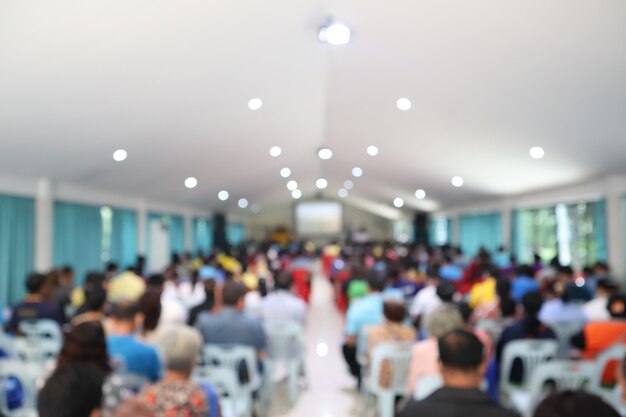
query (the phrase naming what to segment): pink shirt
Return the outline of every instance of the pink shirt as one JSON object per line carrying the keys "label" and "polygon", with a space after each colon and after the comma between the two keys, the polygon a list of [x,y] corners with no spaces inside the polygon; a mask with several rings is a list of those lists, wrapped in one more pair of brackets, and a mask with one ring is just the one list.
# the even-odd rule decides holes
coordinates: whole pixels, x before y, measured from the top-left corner
{"label": "pink shirt", "polygon": [[409,367],[408,384],[409,393],[413,393],[418,380],[424,376],[435,375],[440,375],[440,372],[438,364],[439,356],[437,339],[433,337],[432,337],[417,343],[413,349],[413,353]]}

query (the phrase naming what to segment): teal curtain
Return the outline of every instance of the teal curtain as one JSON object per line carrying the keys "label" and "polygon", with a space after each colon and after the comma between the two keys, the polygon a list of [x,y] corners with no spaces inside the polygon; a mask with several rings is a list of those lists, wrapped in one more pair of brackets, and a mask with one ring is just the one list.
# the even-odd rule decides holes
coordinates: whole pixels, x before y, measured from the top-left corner
{"label": "teal curtain", "polygon": [[234,223],[230,223],[226,225],[226,236],[227,242],[231,245],[235,245],[235,246],[240,244],[244,241],[245,237],[245,228],[243,224]]}
{"label": "teal curtain", "polygon": [[193,218],[193,253],[196,254],[201,250],[205,255],[211,250],[213,243],[213,226],[212,222],[208,219],[202,218]]}
{"label": "teal curtain", "polygon": [[101,207],[61,202],[56,202],[54,206],[53,241],[53,257],[55,266],[70,265],[75,270],[76,285],[82,285],[86,273],[93,270],[100,272],[103,268],[102,256],[103,248],[103,229],[101,211]]}
{"label": "teal curtain", "polygon": [[495,252],[502,243],[502,216],[499,212],[490,214],[474,215],[468,215],[460,216],[460,245],[466,255],[471,257],[476,255],[482,246],[491,252]]}
{"label": "teal curtain", "polygon": [[34,199],[0,195],[0,305],[7,306],[17,303],[25,294],[24,282],[26,277],[34,268]]}
{"label": "teal curtain", "polygon": [[185,252],[185,240],[184,221],[183,217],[177,216],[172,216],[170,219],[169,231],[170,251],[173,253],[181,254]]}
{"label": "teal curtain", "polygon": [[124,270],[135,264],[137,252],[138,226],[137,228],[137,216],[136,212],[131,210],[113,209],[111,236],[111,252],[110,257],[112,261],[117,263],[120,270]]}
{"label": "teal curtain", "polygon": [[592,241],[594,242],[596,251],[596,260],[603,261],[607,261],[608,257],[607,250],[607,218],[606,199],[601,200],[590,204],[592,207]]}

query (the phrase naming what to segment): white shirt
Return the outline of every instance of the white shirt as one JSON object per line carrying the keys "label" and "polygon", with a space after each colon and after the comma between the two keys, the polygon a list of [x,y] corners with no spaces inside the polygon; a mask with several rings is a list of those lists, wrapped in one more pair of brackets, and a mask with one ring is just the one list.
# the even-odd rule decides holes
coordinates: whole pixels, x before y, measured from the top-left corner
{"label": "white shirt", "polygon": [[610,314],[607,308],[608,298],[604,297],[598,297],[588,302],[583,305],[582,309],[584,314],[588,321],[607,321],[611,319]]}
{"label": "white shirt", "polygon": [[424,323],[424,318],[439,306],[442,302],[436,292],[437,287],[433,285],[429,285],[417,293],[410,307],[410,315],[413,317],[422,316],[422,323]]}
{"label": "white shirt", "polygon": [[169,323],[186,324],[187,320],[188,311],[179,297],[177,288],[175,284],[171,282],[166,282],[161,297],[161,307],[162,309],[159,323]]}
{"label": "white shirt", "polygon": [[262,300],[260,307],[260,314],[263,320],[267,321],[282,320],[287,320],[294,321],[304,326],[307,313],[307,306],[305,302],[296,296],[287,291],[279,290],[270,294]]}

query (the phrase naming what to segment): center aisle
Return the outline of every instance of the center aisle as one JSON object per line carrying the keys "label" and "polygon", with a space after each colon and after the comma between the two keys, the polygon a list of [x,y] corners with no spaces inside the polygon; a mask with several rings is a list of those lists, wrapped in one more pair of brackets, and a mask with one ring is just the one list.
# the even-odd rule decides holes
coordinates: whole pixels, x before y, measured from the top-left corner
{"label": "center aisle", "polygon": [[305,337],[306,359],[306,368],[308,375],[308,389],[301,390],[297,403],[293,408],[289,406],[286,393],[282,386],[277,388],[272,406],[269,413],[271,417],[341,417],[352,415],[357,401],[356,382],[349,374],[341,352],[343,325],[344,321],[342,316],[338,311],[334,302],[333,289],[328,279],[316,274],[312,284],[312,295],[309,308],[309,313]]}

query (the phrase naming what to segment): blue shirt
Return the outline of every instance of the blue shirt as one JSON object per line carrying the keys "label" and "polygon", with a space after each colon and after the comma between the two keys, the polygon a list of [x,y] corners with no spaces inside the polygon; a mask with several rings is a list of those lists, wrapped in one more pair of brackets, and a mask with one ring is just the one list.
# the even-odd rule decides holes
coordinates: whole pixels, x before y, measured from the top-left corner
{"label": "blue shirt", "polygon": [[584,323],[586,322],[586,318],[581,307],[573,303],[565,303],[560,299],[553,299],[555,300],[546,301],[543,305],[539,313],[538,317],[541,322],[551,324],[551,323],[566,322],[577,322]]}
{"label": "blue shirt", "polygon": [[519,276],[513,280],[511,284],[511,291],[513,299],[518,303],[521,301],[524,295],[529,292],[535,291],[539,291],[540,288],[539,285],[533,278],[525,276]]}
{"label": "blue shirt", "polygon": [[124,362],[127,372],[143,375],[152,381],[156,381],[160,378],[161,370],[161,363],[156,349],[150,346],[137,341],[133,335],[124,336],[112,335],[107,338],[107,346],[109,355],[113,358],[116,357]]}
{"label": "blue shirt", "polygon": [[347,311],[346,322],[346,330],[345,332],[347,336],[357,336],[363,327],[380,324],[383,324],[383,295],[379,293],[373,293],[352,303]]}
{"label": "blue shirt", "polygon": [[198,317],[195,326],[202,334],[205,344],[239,344],[253,347],[258,352],[265,351],[267,346],[267,337],[260,321],[239,311],[232,307],[224,307],[219,313],[215,314],[207,312],[201,313]]}
{"label": "blue shirt", "polygon": [[447,264],[440,267],[439,271],[439,275],[444,279],[451,281],[456,281],[460,280],[463,276],[463,270],[460,266],[453,264]]}

